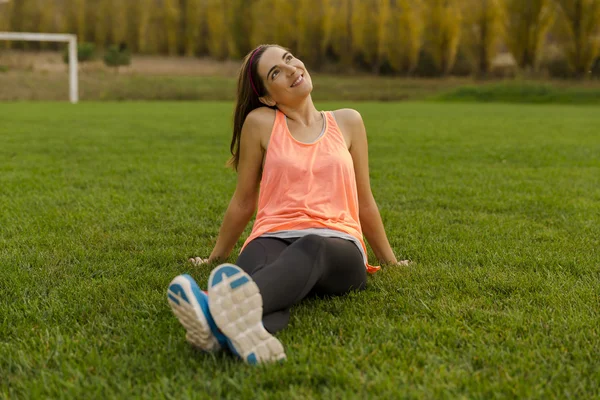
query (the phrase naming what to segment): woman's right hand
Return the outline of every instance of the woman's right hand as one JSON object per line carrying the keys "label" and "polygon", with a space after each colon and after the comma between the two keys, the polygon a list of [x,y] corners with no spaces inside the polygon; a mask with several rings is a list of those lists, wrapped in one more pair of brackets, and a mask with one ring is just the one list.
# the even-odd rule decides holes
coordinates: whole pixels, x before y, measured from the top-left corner
{"label": "woman's right hand", "polygon": [[194,257],[187,260],[191,263],[196,266],[200,266],[200,265],[209,263],[209,258]]}

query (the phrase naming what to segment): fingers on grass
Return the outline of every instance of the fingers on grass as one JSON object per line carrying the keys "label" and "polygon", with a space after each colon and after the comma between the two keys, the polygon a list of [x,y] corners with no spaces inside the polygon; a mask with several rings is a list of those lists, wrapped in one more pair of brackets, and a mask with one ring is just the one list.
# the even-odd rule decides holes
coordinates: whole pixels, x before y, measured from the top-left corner
{"label": "fingers on grass", "polygon": [[200,257],[193,257],[195,258],[190,258],[188,261],[193,264],[197,266],[207,262],[207,260],[203,259]]}

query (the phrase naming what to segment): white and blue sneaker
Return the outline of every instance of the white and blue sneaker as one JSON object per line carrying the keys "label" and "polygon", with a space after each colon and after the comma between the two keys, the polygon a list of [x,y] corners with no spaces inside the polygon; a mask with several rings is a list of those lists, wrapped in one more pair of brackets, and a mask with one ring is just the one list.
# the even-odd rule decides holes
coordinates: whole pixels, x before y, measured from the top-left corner
{"label": "white and blue sneaker", "polygon": [[286,356],[282,344],[263,327],[262,320],[262,298],[256,284],[249,275],[237,266],[232,264],[222,264],[211,272],[208,283],[208,295],[210,312],[217,326],[227,338],[231,350],[245,361],[250,364],[284,360]]}
{"label": "white and blue sneaker", "polygon": [[217,327],[210,313],[208,303],[208,297],[206,293],[202,292],[192,277],[186,274],[177,276],[170,284],[167,292],[168,301],[174,313],[187,332],[186,336],[186,340],[194,346],[204,351],[209,352],[216,351],[227,346],[227,340]]}

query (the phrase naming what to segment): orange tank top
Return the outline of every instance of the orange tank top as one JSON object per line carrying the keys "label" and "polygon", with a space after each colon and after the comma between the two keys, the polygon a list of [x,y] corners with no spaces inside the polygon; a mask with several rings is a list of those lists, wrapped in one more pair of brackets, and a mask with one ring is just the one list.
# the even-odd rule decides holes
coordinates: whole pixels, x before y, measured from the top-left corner
{"label": "orange tank top", "polygon": [[[276,109],[276,116],[268,146],[260,187],[257,215],[250,235],[245,242],[242,249],[252,240],[266,233],[313,228],[325,228],[344,232],[358,239],[367,254],[359,218],[358,196],[353,161],[346,145],[345,140],[331,112],[325,112],[325,130],[318,140],[312,143],[304,143],[295,139],[288,129],[285,115]],[[372,266],[366,263],[367,272],[373,273],[381,268],[378,266]]]}

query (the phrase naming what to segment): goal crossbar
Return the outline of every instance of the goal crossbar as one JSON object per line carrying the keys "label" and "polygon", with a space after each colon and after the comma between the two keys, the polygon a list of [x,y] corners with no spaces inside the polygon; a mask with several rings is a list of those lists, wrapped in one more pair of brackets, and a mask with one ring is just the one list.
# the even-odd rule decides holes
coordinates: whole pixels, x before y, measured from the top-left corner
{"label": "goal crossbar", "polygon": [[69,96],[71,103],[78,103],[78,70],[77,47],[77,36],[73,34],[60,34],[16,32],[0,32],[0,40],[19,41],[33,41],[56,42],[67,42],[69,45],[68,57],[69,55]]}

